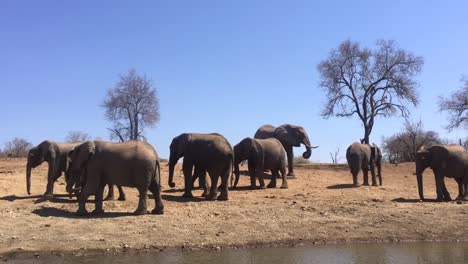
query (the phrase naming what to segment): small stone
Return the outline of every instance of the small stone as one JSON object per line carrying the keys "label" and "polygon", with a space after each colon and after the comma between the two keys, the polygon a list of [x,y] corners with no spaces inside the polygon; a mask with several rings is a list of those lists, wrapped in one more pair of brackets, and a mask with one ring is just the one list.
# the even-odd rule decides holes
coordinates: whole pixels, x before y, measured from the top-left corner
{"label": "small stone", "polygon": [[457,200],[456,203],[458,204],[462,204],[464,203],[460,200]]}
{"label": "small stone", "polygon": [[44,227],[51,227],[51,225],[49,224],[45,224]]}
{"label": "small stone", "polygon": [[40,258],[40,257],[39,253],[34,253],[34,257],[36,258]]}

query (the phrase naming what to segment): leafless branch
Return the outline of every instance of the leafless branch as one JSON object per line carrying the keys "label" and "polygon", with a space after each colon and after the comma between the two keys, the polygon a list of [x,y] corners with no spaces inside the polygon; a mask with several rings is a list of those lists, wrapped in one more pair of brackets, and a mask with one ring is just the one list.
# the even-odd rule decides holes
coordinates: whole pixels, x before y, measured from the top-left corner
{"label": "leafless branch", "polygon": [[369,137],[377,116],[391,116],[398,113],[405,118],[409,116],[409,105],[416,106],[418,102],[418,96],[416,91],[417,83],[413,78],[420,72],[424,63],[422,57],[418,57],[407,51],[398,48],[396,42],[391,40],[378,40],[376,49],[372,50],[360,47],[358,43],[347,40],[340,44],[338,48],[331,51],[327,59],[321,62],[318,66],[320,77],[320,85],[326,92],[327,99],[322,112],[323,118],[335,117],[345,117],[358,116],[362,123],[365,131],[364,136],[364,141],[369,144]]}

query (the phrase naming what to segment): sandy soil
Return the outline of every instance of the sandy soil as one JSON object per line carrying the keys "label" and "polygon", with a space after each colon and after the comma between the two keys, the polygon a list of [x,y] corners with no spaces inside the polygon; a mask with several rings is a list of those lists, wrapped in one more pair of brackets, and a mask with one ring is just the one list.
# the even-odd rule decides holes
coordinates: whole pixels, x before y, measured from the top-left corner
{"label": "sandy soil", "polygon": [[[313,164],[296,168],[297,179],[289,179],[289,189],[248,190],[249,178],[242,176],[238,189],[230,192],[230,200],[226,202],[210,202],[198,197],[191,200],[181,198],[183,184],[181,171],[176,173],[177,186],[174,191],[167,186],[167,167],[163,167],[163,198],[165,202],[165,214],[160,216],[154,215],[136,216],[130,215],[137,207],[137,192],[131,188],[125,188],[128,201],[109,201],[104,204],[105,214],[99,217],[77,218],[75,214],[77,203],[66,196],[63,176],[55,186],[56,197],[49,201],[40,196],[45,191],[47,163],[32,171],[32,196],[26,194],[25,159],[0,159],[0,255],[22,252],[116,252],[131,250],[162,250],[166,248],[215,248],[266,245],[293,245],[297,243],[315,242],[320,243],[362,241],[445,240],[468,240],[468,205],[451,202],[438,203],[432,202],[419,203],[413,164],[387,165],[383,168],[384,187],[350,187],[351,178],[346,165]],[[425,192],[427,198],[435,198],[434,178],[431,171],[426,171]],[[457,193],[456,183],[451,179],[446,179],[447,184],[453,198]],[[148,199],[148,209],[154,208],[154,200]],[[90,202],[87,210],[92,211],[94,205]],[[194,195],[199,196],[202,190],[195,190]]]}

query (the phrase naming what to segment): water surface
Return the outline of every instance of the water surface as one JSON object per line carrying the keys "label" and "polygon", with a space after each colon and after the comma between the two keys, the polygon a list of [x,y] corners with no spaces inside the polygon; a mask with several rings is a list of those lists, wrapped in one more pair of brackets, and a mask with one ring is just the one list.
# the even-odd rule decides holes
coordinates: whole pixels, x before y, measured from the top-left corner
{"label": "water surface", "polygon": [[167,251],[156,253],[149,253],[141,255],[133,255],[125,254],[121,255],[86,257],[67,256],[63,257],[55,256],[37,259],[19,259],[7,261],[7,263],[71,263],[104,264],[129,263],[142,264],[165,263],[176,264],[180,263],[189,264],[222,263],[230,264],[235,263],[280,264],[318,264],[347,263],[404,264],[413,263],[417,264],[442,263],[447,264],[468,263],[468,243],[434,242],[416,242],[418,243],[380,244],[348,244],[326,245],[312,245],[293,248],[263,248],[241,249],[227,249],[219,251],[209,250],[201,250]]}

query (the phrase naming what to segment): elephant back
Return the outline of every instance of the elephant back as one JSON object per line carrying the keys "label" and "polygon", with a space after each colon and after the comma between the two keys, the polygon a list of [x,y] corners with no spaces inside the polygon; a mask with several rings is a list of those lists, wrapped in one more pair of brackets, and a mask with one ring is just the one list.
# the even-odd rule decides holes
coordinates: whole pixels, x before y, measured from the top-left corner
{"label": "elephant back", "polygon": [[263,139],[275,137],[275,129],[277,129],[273,126],[268,124],[261,126],[256,132],[254,136],[255,139]]}

